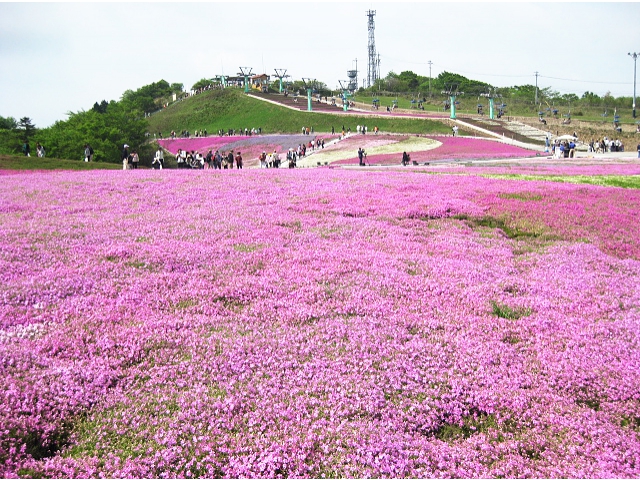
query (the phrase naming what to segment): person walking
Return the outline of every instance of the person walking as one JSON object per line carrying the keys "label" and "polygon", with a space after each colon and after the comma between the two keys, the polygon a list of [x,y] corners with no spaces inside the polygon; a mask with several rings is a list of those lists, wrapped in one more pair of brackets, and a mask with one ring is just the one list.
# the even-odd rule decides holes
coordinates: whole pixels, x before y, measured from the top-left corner
{"label": "person walking", "polygon": [[243,160],[241,154],[242,153],[238,151],[235,157],[235,161],[236,163],[237,169],[242,169],[243,167]]}
{"label": "person walking", "polygon": [[132,167],[133,169],[137,169],[139,161],[139,157],[136,151],[132,152]]}
{"label": "person walking", "polygon": [[154,159],[152,163],[152,168],[162,170],[163,168],[163,162],[164,160],[162,148],[159,146],[155,154]]}
{"label": "person walking", "polygon": [[[129,146],[126,144],[124,144],[123,149],[122,156],[123,170],[127,170],[128,169],[129,157]],[[87,149],[85,145],[85,153]]]}
{"label": "person walking", "polygon": [[89,162],[90,158],[90,150],[88,144],[85,144],[84,147],[84,160],[85,162]]}

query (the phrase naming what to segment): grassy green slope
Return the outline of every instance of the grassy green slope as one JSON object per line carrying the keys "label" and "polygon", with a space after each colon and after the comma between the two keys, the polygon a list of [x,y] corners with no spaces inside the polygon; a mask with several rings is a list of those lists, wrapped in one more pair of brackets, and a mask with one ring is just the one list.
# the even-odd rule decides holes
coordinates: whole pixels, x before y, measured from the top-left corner
{"label": "grassy green slope", "polygon": [[166,137],[172,129],[178,133],[185,129],[192,133],[196,130],[205,130],[210,134],[215,133],[219,130],[261,128],[263,133],[298,133],[303,126],[313,127],[315,132],[330,132],[333,125],[337,132],[344,126],[354,131],[357,125],[367,124],[371,130],[376,124],[382,132],[431,134],[450,133],[449,127],[442,122],[422,119],[382,118],[373,119],[366,116],[346,115],[297,111],[271,104],[245,95],[242,91],[235,89],[209,91],[174,104],[155,114],[149,118],[150,132],[156,133],[160,132]]}
{"label": "grassy green slope", "polygon": [[17,156],[5,155],[0,155],[0,170],[79,170],[114,169],[122,169],[122,165],[118,164],[103,162],[94,162],[88,163],[81,161],[68,160],[52,158],[25,157],[21,155]]}

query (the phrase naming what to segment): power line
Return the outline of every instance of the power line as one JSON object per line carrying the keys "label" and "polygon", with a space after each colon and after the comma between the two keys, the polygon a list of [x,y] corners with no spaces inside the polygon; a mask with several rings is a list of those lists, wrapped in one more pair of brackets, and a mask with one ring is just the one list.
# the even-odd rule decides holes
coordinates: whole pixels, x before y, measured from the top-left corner
{"label": "power line", "polygon": [[582,83],[592,83],[612,85],[628,85],[632,83],[630,82],[620,82],[600,81],[582,80],[578,80],[562,78],[546,76],[540,75],[541,78],[545,78],[550,79],[566,81]]}
{"label": "power line", "polygon": [[[450,70],[432,62],[431,61],[423,62],[407,61],[386,56],[382,57],[386,60],[390,60],[403,63],[404,63],[433,66],[439,66],[445,71]],[[509,75],[491,74],[487,74],[474,72],[470,72],[456,69],[457,72],[473,75],[487,76],[504,77],[522,78],[531,76],[529,75]]]}

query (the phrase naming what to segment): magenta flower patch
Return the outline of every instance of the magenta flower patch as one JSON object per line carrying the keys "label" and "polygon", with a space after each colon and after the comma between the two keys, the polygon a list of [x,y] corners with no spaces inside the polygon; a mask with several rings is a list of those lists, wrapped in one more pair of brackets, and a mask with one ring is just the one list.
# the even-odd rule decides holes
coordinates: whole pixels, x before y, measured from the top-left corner
{"label": "magenta flower patch", "polygon": [[0,468],[2,477],[110,478],[241,477],[457,477],[637,478],[640,474],[639,401],[640,384],[639,191],[539,181],[502,180],[473,176],[340,169],[254,170],[224,172],[161,170],[30,173],[4,176],[0,186]]}

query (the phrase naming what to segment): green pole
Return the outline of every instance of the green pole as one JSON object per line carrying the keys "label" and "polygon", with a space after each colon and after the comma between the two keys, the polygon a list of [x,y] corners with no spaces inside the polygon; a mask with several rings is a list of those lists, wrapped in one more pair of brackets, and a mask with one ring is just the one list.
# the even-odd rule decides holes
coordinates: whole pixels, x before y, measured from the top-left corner
{"label": "green pole", "polygon": [[245,87],[244,92],[246,93],[250,92],[249,91],[248,77],[246,75],[244,78]]}
{"label": "green pole", "polygon": [[311,93],[312,95],[312,91],[309,87],[307,90],[308,99],[307,97],[308,103],[308,111],[312,111],[312,100]]}
{"label": "green pole", "polygon": [[490,112],[489,118],[493,120],[494,118],[494,100],[493,98],[489,98],[489,102]]}
{"label": "green pole", "polygon": [[343,111],[347,112],[348,110],[348,98],[346,92],[343,95]]}
{"label": "green pole", "polygon": [[283,89],[283,83],[282,78],[280,78],[279,93],[282,93]]}
{"label": "green pole", "polygon": [[451,95],[453,96],[450,96],[450,118],[452,119],[456,119],[455,103],[455,99],[456,99],[455,95]]}

